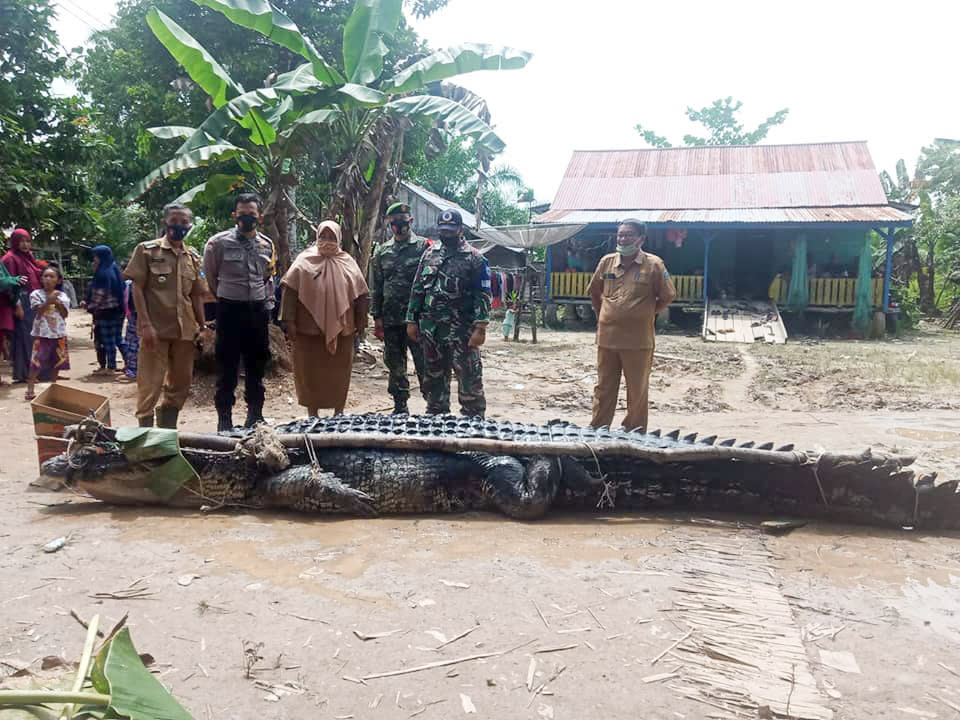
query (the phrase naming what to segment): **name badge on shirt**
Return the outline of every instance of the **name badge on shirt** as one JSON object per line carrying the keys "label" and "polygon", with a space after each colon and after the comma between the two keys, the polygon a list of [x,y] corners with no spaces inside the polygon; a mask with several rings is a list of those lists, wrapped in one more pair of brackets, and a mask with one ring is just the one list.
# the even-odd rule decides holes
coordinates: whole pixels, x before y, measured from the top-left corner
{"label": "name badge on shirt", "polygon": [[603,280],[612,279],[610,280],[616,279],[616,274],[611,272],[608,272],[603,275]]}

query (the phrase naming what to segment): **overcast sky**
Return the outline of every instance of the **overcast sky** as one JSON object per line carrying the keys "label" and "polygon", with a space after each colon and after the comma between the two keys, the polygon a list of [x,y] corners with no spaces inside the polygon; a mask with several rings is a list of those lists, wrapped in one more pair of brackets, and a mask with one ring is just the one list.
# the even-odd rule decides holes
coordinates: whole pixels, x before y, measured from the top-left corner
{"label": "overcast sky", "polygon": [[[502,159],[519,170],[540,200],[551,201],[573,149],[640,148],[644,143],[632,127],[639,122],[676,142],[696,128],[683,115],[687,105],[699,107],[728,94],[744,102],[743,118],[751,125],[784,106],[791,110],[786,123],[770,132],[767,143],[867,140],[878,169],[892,169],[898,158],[905,158],[911,170],[922,146],[936,137],[960,137],[960,90],[947,79],[956,66],[956,29],[960,24],[960,3],[953,0],[915,0],[911,4],[881,0],[808,0],[801,2],[686,0],[594,0],[574,3],[563,0],[450,0],[448,7],[414,26],[434,48],[465,42],[488,42],[521,48],[535,55],[525,70],[466,75],[461,83],[488,100],[497,130],[508,145]],[[115,0],[55,0],[62,9],[57,27],[66,48],[83,43],[92,26],[109,21]]]}

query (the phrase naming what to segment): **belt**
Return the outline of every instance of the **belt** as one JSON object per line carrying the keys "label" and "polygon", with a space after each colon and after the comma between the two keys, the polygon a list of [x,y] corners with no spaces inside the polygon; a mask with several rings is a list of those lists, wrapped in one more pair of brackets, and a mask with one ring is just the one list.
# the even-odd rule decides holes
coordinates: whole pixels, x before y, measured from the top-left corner
{"label": "belt", "polygon": [[244,307],[256,309],[265,306],[267,300],[242,301],[223,298],[218,298],[217,302],[221,304],[233,306]]}

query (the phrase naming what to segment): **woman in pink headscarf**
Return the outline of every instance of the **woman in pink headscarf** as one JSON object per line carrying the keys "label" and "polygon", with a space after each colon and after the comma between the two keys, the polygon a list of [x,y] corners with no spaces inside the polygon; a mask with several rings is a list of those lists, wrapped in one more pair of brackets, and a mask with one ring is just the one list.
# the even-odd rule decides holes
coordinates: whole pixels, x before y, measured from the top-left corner
{"label": "woman in pink headscarf", "polygon": [[33,340],[31,335],[33,326],[34,314],[27,299],[32,291],[41,289],[42,268],[32,253],[32,239],[29,232],[22,228],[16,228],[11,235],[9,241],[9,250],[0,260],[9,274],[18,280],[20,288],[19,301],[13,309],[15,311],[14,324],[9,343],[13,379],[14,383],[25,382],[29,377]]}
{"label": "woman in pink headscarf", "polygon": [[333,408],[336,414],[343,413],[349,388],[354,352],[354,334],[366,327],[369,304],[369,288],[355,260],[341,248],[341,228],[335,221],[324,221],[317,229],[317,244],[301,252],[281,281],[283,293],[280,318],[286,324],[288,337],[293,341],[295,382],[299,404],[306,407],[312,417],[322,408]]}

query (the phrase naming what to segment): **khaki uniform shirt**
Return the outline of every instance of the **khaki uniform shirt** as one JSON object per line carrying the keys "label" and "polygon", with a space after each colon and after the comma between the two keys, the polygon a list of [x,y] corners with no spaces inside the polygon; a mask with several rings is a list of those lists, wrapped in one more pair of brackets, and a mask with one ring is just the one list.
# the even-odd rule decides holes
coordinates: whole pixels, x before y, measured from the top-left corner
{"label": "khaki uniform shirt", "polygon": [[[198,330],[192,303],[192,296],[201,296],[206,290],[201,271],[201,258],[197,251],[185,245],[179,250],[173,248],[166,237],[137,244],[123,274],[142,290],[147,304],[146,311],[159,339],[193,341]],[[145,317],[141,310],[140,317]]]}
{"label": "khaki uniform shirt", "polygon": [[216,234],[208,240],[204,250],[203,264],[208,284],[212,293],[219,299],[250,302],[273,300],[271,294],[273,286],[270,282],[274,265],[274,250],[272,240],[260,233],[249,240],[235,228]]}
{"label": "khaki uniform shirt", "polygon": [[605,348],[623,350],[652,350],[655,345],[655,315],[671,303],[676,293],[672,282],[663,262],[659,257],[641,250],[632,258],[624,258],[618,253],[611,253],[601,259],[590,282],[589,291],[594,308],[598,313],[597,345]]}

